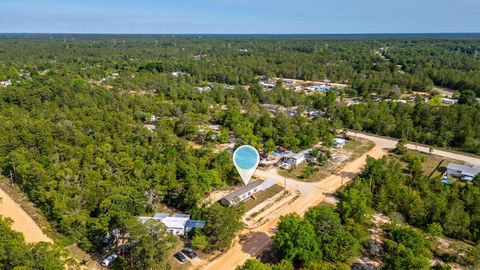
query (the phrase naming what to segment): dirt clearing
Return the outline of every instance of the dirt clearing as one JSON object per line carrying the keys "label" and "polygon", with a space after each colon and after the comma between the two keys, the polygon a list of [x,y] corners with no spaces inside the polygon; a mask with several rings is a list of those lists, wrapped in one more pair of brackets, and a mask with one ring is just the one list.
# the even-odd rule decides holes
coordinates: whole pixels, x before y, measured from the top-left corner
{"label": "dirt clearing", "polygon": [[23,233],[26,241],[31,243],[38,242],[49,242],[53,243],[52,239],[48,237],[29,215],[22,209],[20,205],[15,202],[10,196],[1,189],[0,190],[0,196],[1,200],[0,205],[0,215],[13,219],[12,229],[19,232]]}

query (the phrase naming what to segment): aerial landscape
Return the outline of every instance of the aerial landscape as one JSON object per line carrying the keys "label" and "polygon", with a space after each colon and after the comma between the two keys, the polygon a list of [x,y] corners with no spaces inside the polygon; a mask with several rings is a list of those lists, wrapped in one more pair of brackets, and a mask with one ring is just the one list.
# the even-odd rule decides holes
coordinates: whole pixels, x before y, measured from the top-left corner
{"label": "aerial landscape", "polygon": [[0,17],[0,270],[114,269],[245,270],[325,270],[480,269],[480,15],[480,2],[471,0],[407,1],[341,1],[329,4],[311,0],[285,1],[190,0],[167,3],[152,0],[126,1],[96,1],[22,0],[1,3],[6,13]]}

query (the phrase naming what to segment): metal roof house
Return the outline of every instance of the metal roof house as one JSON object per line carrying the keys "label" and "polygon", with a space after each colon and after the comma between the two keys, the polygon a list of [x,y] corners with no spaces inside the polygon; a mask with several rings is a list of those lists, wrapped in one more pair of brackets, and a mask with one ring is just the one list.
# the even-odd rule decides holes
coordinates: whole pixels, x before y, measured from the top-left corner
{"label": "metal roof house", "polygon": [[442,103],[451,105],[456,104],[458,103],[458,99],[444,98],[442,98],[441,101]]}
{"label": "metal roof house", "polygon": [[227,195],[220,200],[221,204],[226,206],[237,205],[251,197],[253,195],[269,188],[275,184],[275,180],[270,179],[265,181],[259,181],[261,180],[254,181],[243,187]]}
{"label": "metal roof house", "polygon": [[306,156],[311,150],[312,149],[308,149],[297,153],[291,153],[281,158],[280,162],[287,163],[291,165],[292,166],[296,166],[300,164],[306,160]]}
{"label": "metal roof house", "polygon": [[273,83],[265,82],[261,81],[260,83],[259,81],[259,85],[263,87],[264,88],[269,89],[273,89],[277,86]]}
{"label": "metal roof house", "polygon": [[140,222],[144,224],[150,220],[158,220],[162,222],[166,227],[168,231],[175,235],[183,235],[187,232],[194,228],[205,228],[205,221],[194,220],[190,220],[190,215],[182,214],[174,213],[176,214],[161,213],[157,213],[152,217],[139,217]]}
{"label": "metal roof house", "polygon": [[463,165],[454,163],[449,163],[447,167],[447,169],[444,176],[445,178],[452,177],[458,178],[463,181],[469,181],[473,180],[474,177],[480,173],[480,169],[479,167]]}

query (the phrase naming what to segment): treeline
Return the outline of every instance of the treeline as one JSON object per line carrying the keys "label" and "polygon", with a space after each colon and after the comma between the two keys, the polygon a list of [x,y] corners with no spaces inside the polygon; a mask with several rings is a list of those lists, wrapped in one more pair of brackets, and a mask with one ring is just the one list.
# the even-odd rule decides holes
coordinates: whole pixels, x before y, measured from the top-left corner
{"label": "treeline", "polygon": [[430,90],[434,84],[462,91],[469,89],[479,94],[479,78],[478,37],[473,36],[467,39],[442,37],[430,38],[420,36],[414,39],[386,36],[379,40],[367,37],[363,39],[347,39],[317,36],[305,37],[222,37],[207,36],[200,38],[193,36],[176,37],[172,36],[64,36],[11,37],[1,36],[0,55],[4,61],[0,69],[0,79],[18,78],[18,74],[15,70],[33,74],[40,71],[64,72],[67,65],[69,71],[75,72],[84,78],[98,80],[115,72],[136,72],[169,73],[173,71],[185,71],[200,81],[206,81],[231,84],[255,84],[257,80],[256,76],[262,75],[320,81],[327,78],[333,81],[351,84],[358,94],[365,96],[373,92],[382,94],[388,93],[395,85],[405,90],[424,91]]}
{"label": "treeline", "polygon": [[[476,154],[480,154],[480,127],[477,123],[477,120],[480,115],[480,108],[477,104],[469,105],[461,104],[448,107],[438,106],[433,106],[429,104],[418,103],[413,106],[406,104],[388,103],[384,102],[378,103],[373,102],[368,104],[361,104],[337,110],[337,119],[341,121],[345,127],[357,130],[362,131],[399,138],[404,137],[411,141],[417,142],[439,147],[452,148]],[[475,99],[473,98],[473,103],[477,103]]]}

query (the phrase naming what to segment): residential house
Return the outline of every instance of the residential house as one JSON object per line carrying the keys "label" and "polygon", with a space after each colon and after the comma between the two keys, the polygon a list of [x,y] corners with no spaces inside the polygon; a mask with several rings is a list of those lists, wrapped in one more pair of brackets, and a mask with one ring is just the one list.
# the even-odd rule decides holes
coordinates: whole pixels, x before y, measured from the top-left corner
{"label": "residential house", "polygon": [[444,104],[446,104],[451,105],[456,104],[458,103],[458,99],[445,98],[441,98],[441,102]]}
{"label": "residential house", "polygon": [[287,111],[287,115],[290,116],[294,116],[298,114],[298,110],[296,109],[288,109]]}
{"label": "residential house", "polygon": [[306,160],[306,156],[311,150],[312,149],[308,149],[297,153],[291,153],[284,156],[280,159],[280,162],[286,164],[287,164],[290,166],[296,166],[300,164]]}
{"label": "residential house", "polygon": [[338,138],[335,138],[335,144],[336,146],[334,147],[339,148],[343,148],[345,145],[347,141],[346,139],[340,138],[336,137]]}
{"label": "residential house", "polygon": [[162,222],[166,227],[168,231],[175,235],[179,235],[181,236],[188,232],[194,228],[205,228],[205,221],[195,220],[191,220],[189,215],[176,213],[172,214],[164,213],[157,213],[152,217],[139,217],[140,222],[144,224],[150,220],[157,220]]}
{"label": "residential house", "polygon": [[265,82],[261,81],[260,83],[259,81],[259,85],[266,89],[270,90],[275,88],[277,86],[273,83]]}
{"label": "residential house", "polygon": [[221,204],[227,206],[234,206],[248,199],[253,195],[257,193],[265,190],[273,186],[276,181],[271,179],[264,181],[258,180],[251,182],[247,185],[242,187],[243,188],[238,189],[222,198],[220,201]]}
{"label": "residential house", "polygon": [[178,72],[172,72],[172,75],[176,77],[185,76],[190,76],[190,74],[186,72],[176,71]]}
{"label": "residential house", "polygon": [[6,81],[2,81],[1,80],[0,85],[7,86],[11,86],[12,85],[12,81],[10,80],[4,80]]}
{"label": "residential house", "polygon": [[455,163],[449,163],[447,167],[447,169],[444,175],[444,179],[445,178],[453,177],[458,178],[463,181],[469,181],[473,180],[474,177],[480,173],[480,167],[478,167],[470,165],[463,165]]}
{"label": "residential house", "polygon": [[196,87],[197,90],[201,92],[206,92],[211,91],[211,87],[209,86],[205,86],[201,87]]}

